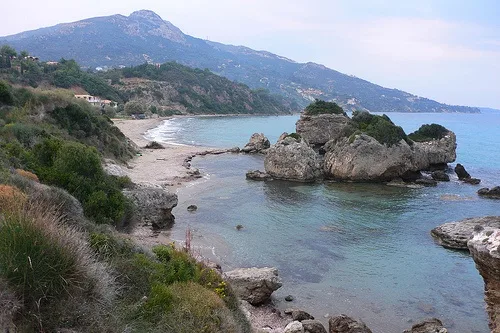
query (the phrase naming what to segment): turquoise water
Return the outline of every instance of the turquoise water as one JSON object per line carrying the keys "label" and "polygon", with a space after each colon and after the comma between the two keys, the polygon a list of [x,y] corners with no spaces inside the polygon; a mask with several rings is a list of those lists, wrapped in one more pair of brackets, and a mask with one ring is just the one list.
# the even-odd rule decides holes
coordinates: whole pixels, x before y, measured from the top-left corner
{"label": "turquoise water", "polygon": [[[463,163],[472,175],[483,180],[481,186],[473,186],[460,183],[453,176],[452,181],[433,188],[412,189],[391,187],[386,185],[341,183],[305,184],[277,181],[263,183],[247,181],[244,175],[248,169],[263,169],[263,157],[234,154],[196,158],[192,163],[208,177],[179,191],[180,202],[174,213],[178,219],[172,232],[175,238],[182,239],[187,226],[195,230],[194,242],[217,238],[222,245],[213,249],[225,270],[241,266],[277,266],[285,284],[275,295],[279,307],[300,306],[326,322],[323,315],[343,313],[363,319],[374,332],[383,333],[401,332],[417,320],[432,316],[441,318],[452,332],[488,332],[483,296],[483,283],[468,253],[447,250],[435,244],[428,231],[439,224],[468,217],[500,214],[500,201],[480,199],[476,194],[478,187],[500,184],[500,145],[497,132],[500,127],[500,115],[432,114],[390,114],[391,118],[408,132],[415,130],[422,123],[440,123],[456,132],[458,139],[458,162]],[[243,146],[253,132],[264,132],[273,142],[284,131],[293,132],[297,116],[280,117],[208,118],[184,118],[171,120],[148,136],[165,141],[222,147]],[[195,203],[199,208],[196,213],[187,213],[186,206]],[[289,293],[297,298],[292,304],[282,301]],[[245,227],[240,232],[234,228],[239,223]]]}

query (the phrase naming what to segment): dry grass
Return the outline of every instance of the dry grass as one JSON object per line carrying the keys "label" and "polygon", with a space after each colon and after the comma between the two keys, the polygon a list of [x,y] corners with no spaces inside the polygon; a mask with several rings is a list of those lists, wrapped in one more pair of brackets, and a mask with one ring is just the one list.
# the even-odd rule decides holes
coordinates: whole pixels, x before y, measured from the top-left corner
{"label": "dry grass", "polygon": [[2,213],[20,210],[27,201],[27,196],[20,190],[16,187],[9,185],[0,184],[0,212]]}
{"label": "dry grass", "polygon": [[39,179],[37,175],[31,172],[21,169],[15,169],[16,173],[21,176],[29,179],[36,182],[39,182]]}
{"label": "dry grass", "polygon": [[[62,318],[75,316],[66,311],[76,312],[80,309],[87,314],[92,308],[101,308],[100,305],[110,304],[113,299],[115,292],[112,279],[106,271],[106,267],[95,260],[94,255],[79,233],[73,229],[62,225],[60,217],[54,214],[52,210],[42,206],[30,204],[23,209],[4,214],[0,221],[0,277],[7,281],[11,289],[22,299],[25,311],[22,316],[24,322],[22,326],[42,330],[49,330],[57,328],[62,324]],[[88,313],[86,320],[94,320],[100,313],[94,313],[95,317]]]}

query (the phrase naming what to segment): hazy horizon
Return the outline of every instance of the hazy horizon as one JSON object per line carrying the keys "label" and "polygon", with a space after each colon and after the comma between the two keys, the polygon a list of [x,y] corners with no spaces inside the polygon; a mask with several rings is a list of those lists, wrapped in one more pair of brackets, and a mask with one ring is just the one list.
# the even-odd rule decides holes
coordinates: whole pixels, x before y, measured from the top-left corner
{"label": "hazy horizon", "polygon": [[343,73],[355,76],[385,87],[397,89],[452,105],[465,105],[500,109],[500,23],[497,19],[500,13],[500,4],[492,0],[483,0],[472,3],[457,3],[451,0],[443,0],[438,3],[431,0],[399,2],[392,0],[354,1],[337,1],[313,0],[307,4],[299,2],[272,1],[234,2],[227,0],[215,0],[208,4],[198,0],[188,0],[181,3],[158,3],[148,0],[141,2],[140,7],[131,0],[101,2],[69,3],[58,0],[49,0],[42,6],[37,6],[36,15],[25,14],[36,4],[32,1],[12,3],[5,10],[5,19],[0,26],[0,36],[4,36],[98,16],[120,14],[128,16],[131,12],[142,9],[151,10],[181,29],[185,34],[226,44],[243,45],[258,50],[265,50],[301,62],[316,62]]}

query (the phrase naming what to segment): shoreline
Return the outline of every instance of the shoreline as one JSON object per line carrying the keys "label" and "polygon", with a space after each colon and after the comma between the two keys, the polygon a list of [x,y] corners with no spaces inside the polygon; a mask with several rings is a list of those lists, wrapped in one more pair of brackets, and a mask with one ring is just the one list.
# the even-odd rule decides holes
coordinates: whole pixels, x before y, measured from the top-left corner
{"label": "shoreline", "polygon": [[[143,147],[151,141],[145,138],[144,134],[149,130],[157,127],[166,120],[177,117],[167,117],[133,120],[135,119],[113,119],[113,122],[127,138],[137,145],[143,156],[137,156],[133,159],[122,169],[133,182],[142,186],[160,187],[177,194],[179,190],[202,176],[200,175],[194,177],[191,172],[198,169],[191,170],[186,163],[198,154],[205,155],[207,151],[213,151],[216,155],[224,151],[220,149],[185,145],[162,143],[165,149],[147,149]],[[281,333],[289,321],[281,316],[279,310],[272,303],[257,307],[242,303],[242,307],[253,329],[257,331],[263,327],[274,327],[266,332]],[[128,235],[136,243],[151,249],[155,245],[172,243],[172,230],[153,231],[150,227],[137,225]],[[195,256],[197,260],[212,261],[217,258],[202,255],[202,248],[197,250],[194,246],[195,255],[199,250],[200,254]],[[206,249],[211,247],[213,252],[214,244],[205,241],[198,245]],[[222,243],[217,245],[224,246]],[[213,115],[205,115],[210,117]]]}

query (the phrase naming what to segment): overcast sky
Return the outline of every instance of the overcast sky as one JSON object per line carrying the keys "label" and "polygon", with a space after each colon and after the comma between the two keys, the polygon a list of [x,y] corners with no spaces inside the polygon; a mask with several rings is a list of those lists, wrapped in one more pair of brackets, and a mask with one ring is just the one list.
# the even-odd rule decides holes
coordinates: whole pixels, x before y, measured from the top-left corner
{"label": "overcast sky", "polygon": [[500,1],[496,0],[294,0],[248,0],[244,1],[226,0],[135,1],[127,0],[91,0],[75,2],[64,0],[46,0],[42,2],[31,0],[9,1],[8,6],[3,6],[0,32],[1,36],[91,17],[118,14],[128,15],[135,10],[150,9],[180,28],[183,32],[193,36],[230,44],[243,45],[259,50],[266,50],[302,62],[313,61],[347,74],[351,74],[389,88],[396,88],[446,103],[500,108]]}

